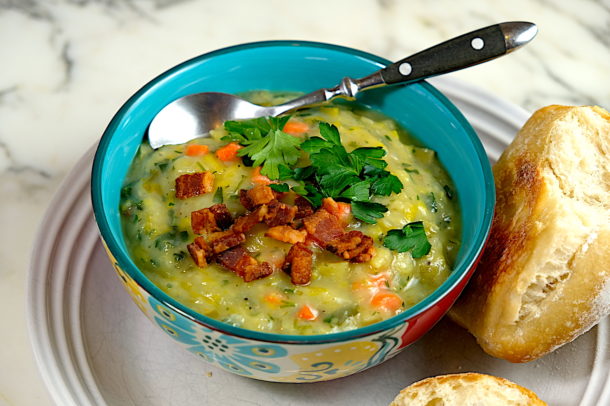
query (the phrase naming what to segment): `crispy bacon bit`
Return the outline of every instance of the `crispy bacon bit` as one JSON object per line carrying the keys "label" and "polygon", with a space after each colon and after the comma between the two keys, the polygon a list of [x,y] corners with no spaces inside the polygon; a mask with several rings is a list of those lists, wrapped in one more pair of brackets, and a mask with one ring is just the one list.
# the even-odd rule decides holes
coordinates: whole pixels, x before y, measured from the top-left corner
{"label": "crispy bacon bit", "polygon": [[191,212],[191,225],[192,229],[195,234],[199,234],[210,233],[220,231],[220,229],[217,224],[214,214],[207,208]]}
{"label": "crispy bacon bit", "polygon": [[241,246],[236,246],[217,255],[216,258],[219,264],[233,271],[241,277],[246,282],[265,277],[271,274],[273,270],[269,263],[266,262],[260,263],[254,258]]}
{"label": "crispy bacon bit", "polygon": [[303,243],[298,243],[293,245],[286,256],[282,269],[291,276],[292,283],[296,285],[305,285],[311,282],[313,254],[311,250]]}
{"label": "crispy bacon bit", "polygon": [[293,244],[300,243],[304,242],[307,236],[307,232],[304,230],[296,230],[290,226],[284,225],[281,225],[269,228],[265,234],[268,237],[281,241]]}
{"label": "crispy bacon bit", "polygon": [[254,207],[259,205],[266,204],[270,203],[271,201],[276,199],[275,195],[273,191],[269,186],[263,185],[256,185],[251,189],[246,192],[248,198],[251,203]]}
{"label": "crispy bacon bit", "polygon": [[303,218],[303,225],[311,237],[319,244],[323,247],[325,247],[327,243],[339,237],[344,233],[343,228],[337,218],[324,209],[320,209],[310,216]]}
{"label": "crispy bacon bit", "polygon": [[207,262],[205,256],[205,251],[199,247],[196,243],[192,243],[187,245],[187,248],[196,265],[200,267],[204,267],[207,266]]}
{"label": "crispy bacon bit", "polygon": [[239,198],[240,202],[246,209],[250,211],[254,209],[255,207],[253,203],[248,196],[247,191],[248,190],[242,189],[239,192]]}
{"label": "crispy bacon bit", "polygon": [[276,200],[274,200],[268,204],[268,212],[265,217],[264,221],[268,226],[272,227],[286,224],[291,223],[294,219],[297,209],[295,206],[291,206],[280,202]]}
{"label": "crispy bacon bit", "polygon": [[267,215],[268,209],[266,205],[261,205],[251,212],[243,215],[237,218],[232,228],[235,232],[244,233],[249,231],[257,224],[263,221],[264,217]]}
{"label": "crispy bacon bit", "polygon": [[322,204],[321,208],[327,211],[338,218],[343,227],[349,224],[351,212],[351,205],[347,203],[335,201],[332,197],[327,197],[322,200]]}
{"label": "crispy bacon bit", "polygon": [[296,197],[294,202],[297,208],[297,213],[296,211],[295,219],[300,219],[312,215],[314,212],[313,207],[309,201],[300,195]]}
{"label": "crispy bacon bit", "polygon": [[176,197],[179,199],[184,199],[211,192],[213,190],[214,176],[211,172],[198,172],[191,174],[185,174],[178,177],[175,182]]}
{"label": "crispy bacon bit", "polygon": [[239,233],[232,230],[223,231],[211,234],[209,238],[209,244],[212,250],[216,254],[222,252],[238,245],[245,241],[245,236],[243,233]]}
{"label": "crispy bacon bit", "polygon": [[229,227],[233,221],[232,217],[225,204],[217,204],[210,207],[195,211],[191,213],[191,225],[194,233],[198,234],[213,233]]}
{"label": "crispy bacon bit", "polygon": [[212,253],[210,248],[202,237],[197,237],[193,243],[186,245],[189,252],[197,266],[202,267],[207,266],[209,258],[211,260]]}
{"label": "crispy bacon bit", "polygon": [[224,230],[230,227],[233,222],[233,218],[231,214],[225,204],[216,204],[208,208],[214,215],[217,224],[220,228]]}
{"label": "crispy bacon bit", "polygon": [[362,232],[353,230],[346,233],[327,243],[326,249],[351,262],[361,263],[369,261],[374,254],[374,248],[372,238],[362,233]]}

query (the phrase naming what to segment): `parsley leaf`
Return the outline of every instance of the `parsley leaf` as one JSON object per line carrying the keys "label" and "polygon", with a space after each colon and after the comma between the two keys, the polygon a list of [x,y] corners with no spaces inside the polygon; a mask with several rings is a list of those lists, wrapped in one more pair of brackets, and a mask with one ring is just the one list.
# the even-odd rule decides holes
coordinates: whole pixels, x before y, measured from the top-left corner
{"label": "parsley leaf", "polygon": [[323,122],[319,124],[320,135],[326,140],[338,146],[342,146],[341,143],[339,132],[336,126]]}
{"label": "parsley leaf", "polygon": [[403,186],[401,182],[394,174],[389,174],[384,177],[379,177],[372,182],[371,187],[371,191],[376,195],[388,196],[392,193],[399,193],[402,189]]}
{"label": "parsley leaf", "polygon": [[375,224],[377,219],[382,218],[388,210],[384,205],[377,203],[372,202],[368,202],[354,201],[351,205],[353,215],[357,218],[363,221],[371,224]]}
{"label": "parsley leaf", "polygon": [[354,201],[360,201],[360,202],[368,200],[370,191],[370,183],[367,181],[362,181],[355,183],[350,186],[340,194],[340,196]]}
{"label": "parsley leaf", "polygon": [[[246,146],[238,151],[238,156],[251,159],[253,166],[262,166],[261,173],[274,180],[287,177],[291,166],[295,164],[300,156],[299,146],[301,141],[297,138],[287,134],[281,131],[291,116],[271,117],[239,121],[228,121],[224,123],[225,130],[230,133],[221,140],[234,141]],[[280,165],[286,168],[280,169]]]}
{"label": "parsley leaf", "polygon": [[277,192],[288,192],[289,190],[289,185],[285,183],[277,184],[273,183],[268,186],[273,190]]}
{"label": "parsley leaf", "polygon": [[389,231],[384,239],[383,245],[392,250],[399,252],[404,252],[411,251],[412,258],[419,258],[428,254],[431,248],[431,244],[428,241],[422,221],[408,223],[401,229],[394,229]]}

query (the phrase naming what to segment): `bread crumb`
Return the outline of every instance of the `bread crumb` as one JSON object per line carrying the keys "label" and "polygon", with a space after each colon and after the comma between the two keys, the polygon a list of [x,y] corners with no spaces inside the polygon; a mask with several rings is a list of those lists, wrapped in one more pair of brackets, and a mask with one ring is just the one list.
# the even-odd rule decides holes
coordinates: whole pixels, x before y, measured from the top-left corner
{"label": "bread crumb", "polygon": [[210,371],[209,370],[206,374],[206,376],[211,378],[213,375],[214,374]]}

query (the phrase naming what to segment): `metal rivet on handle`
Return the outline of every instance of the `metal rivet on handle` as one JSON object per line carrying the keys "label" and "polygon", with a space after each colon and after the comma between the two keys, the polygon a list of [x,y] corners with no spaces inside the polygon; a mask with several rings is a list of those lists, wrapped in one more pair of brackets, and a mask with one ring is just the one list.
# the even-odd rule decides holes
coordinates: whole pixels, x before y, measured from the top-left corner
{"label": "metal rivet on handle", "polygon": [[472,48],[476,50],[481,50],[484,46],[484,41],[482,38],[478,37],[472,39],[471,44]]}
{"label": "metal rivet on handle", "polygon": [[406,76],[410,75],[412,71],[412,67],[409,63],[405,62],[401,64],[400,64],[398,69],[401,74],[405,76]]}

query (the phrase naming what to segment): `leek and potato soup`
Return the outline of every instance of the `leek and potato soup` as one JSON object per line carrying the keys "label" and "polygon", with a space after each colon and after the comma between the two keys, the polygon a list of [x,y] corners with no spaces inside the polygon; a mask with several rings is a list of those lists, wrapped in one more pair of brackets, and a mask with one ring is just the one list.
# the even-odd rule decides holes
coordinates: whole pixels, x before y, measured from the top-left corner
{"label": "leek and potato soup", "polygon": [[[139,148],[121,190],[120,208],[125,239],[134,262],[157,286],[179,302],[204,315],[244,329],[283,334],[311,335],[351,330],[387,319],[416,304],[438,287],[449,276],[459,248],[460,224],[457,197],[451,181],[432,150],[417,146],[393,120],[347,102],[311,108],[281,117],[227,122],[206,136],[181,145],[170,145],[153,150],[145,140]],[[248,99],[259,104],[278,104],[288,97],[267,92],[251,92]]]}

